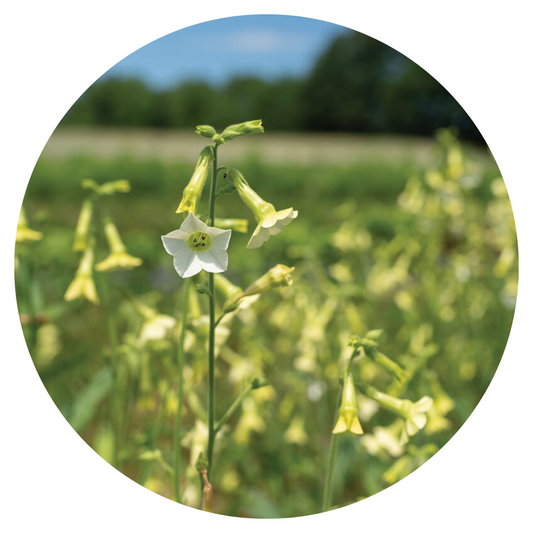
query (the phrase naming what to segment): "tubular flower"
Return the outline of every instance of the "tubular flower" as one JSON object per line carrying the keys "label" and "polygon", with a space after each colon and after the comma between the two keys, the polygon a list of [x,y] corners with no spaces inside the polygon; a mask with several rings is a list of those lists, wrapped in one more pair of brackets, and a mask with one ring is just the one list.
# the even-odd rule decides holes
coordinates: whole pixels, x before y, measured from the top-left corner
{"label": "tubular flower", "polygon": [[16,237],[16,242],[37,241],[42,239],[43,235],[42,233],[31,229],[28,227],[27,220],[25,214],[23,206],[20,212],[17,228]]}
{"label": "tubular flower", "polygon": [[196,213],[196,205],[201,196],[205,183],[211,169],[211,164],[214,158],[213,148],[210,146],[206,146],[201,152],[196,166],[192,176],[188,184],[184,190],[182,199],[175,213]]}
{"label": "tubular flower", "polygon": [[128,254],[116,227],[110,218],[106,218],[104,229],[105,233],[111,252],[109,256],[95,266],[95,270],[100,271],[110,271],[120,269],[129,269],[134,268],[142,264],[142,260]]}
{"label": "tubular flower", "polygon": [[170,331],[176,326],[176,319],[168,315],[159,314],[153,309],[139,302],[134,302],[138,311],[144,319],[144,323],[139,336],[139,345],[144,346],[147,342],[159,340],[165,338]]}
{"label": "tubular flower", "polygon": [[426,395],[416,402],[405,399],[399,399],[384,393],[367,384],[359,384],[360,387],[366,395],[373,399],[386,409],[395,413],[402,417],[405,421],[405,425],[401,437],[400,444],[404,444],[408,441],[408,437],[414,435],[424,428],[427,422],[427,415],[425,414],[431,407],[434,400]]}
{"label": "tubular flower", "polygon": [[92,243],[86,247],[86,249],[80,263],[74,279],[69,286],[64,296],[65,301],[69,301],[83,297],[95,304],[99,304],[99,300],[94,283],[92,273],[92,269],[94,258]]}
{"label": "tubular flower", "polygon": [[258,119],[258,120],[249,121],[237,124],[231,125],[225,128],[221,135],[222,144],[239,136],[250,134],[256,134],[263,133],[264,129],[262,125],[262,120]]}
{"label": "tubular flower", "polygon": [[294,271],[295,267],[289,267],[279,264],[270,269],[267,273],[257,280],[242,293],[241,297],[244,297],[263,293],[273,288],[281,286],[291,286],[293,282],[292,278],[290,274]]}
{"label": "tubular flower", "polygon": [[73,246],[73,251],[82,251],[86,250],[89,231],[93,210],[93,202],[88,199],[83,202],[80,212],[75,233],[75,238]]}
{"label": "tubular flower", "polygon": [[208,226],[197,218],[193,213],[189,214],[179,229],[171,232],[161,237],[166,251],[174,258],[173,263],[176,270],[181,277],[185,278],[193,276],[203,270],[212,273],[218,273],[223,272],[227,269],[228,263],[227,249],[231,235],[231,230],[224,230]]}
{"label": "tubular flower", "polygon": [[356,403],[356,394],[352,375],[348,374],[344,384],[342,395],[341,405],[339,409],[339,413],[337,422],[333,430],[334,434],[350,431],[353,435],[360,434],[364,434],[358,418],[358,413]]}
{"label": "tubular flower", "polygon": [[285,226],[291,223],[298,215],[298,211],[294,211],[292,207],[281,211],[276,211],[274,205],[263,200],[249,185],[240,172],[234,169],[228,169],[226,174],[231,183],[235,186],[239,195],[244,202],[252,211],[258,223],[257,227],[247,245],[248,249],[258,248],[273,235],[279,234]]}

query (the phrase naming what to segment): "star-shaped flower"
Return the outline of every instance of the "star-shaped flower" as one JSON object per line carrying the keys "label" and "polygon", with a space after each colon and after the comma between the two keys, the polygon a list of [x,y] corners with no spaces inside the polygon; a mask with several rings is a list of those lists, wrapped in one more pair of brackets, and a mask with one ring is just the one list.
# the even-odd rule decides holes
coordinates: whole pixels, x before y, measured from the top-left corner
{"label": "star-shaped flower", "polygon": [[173,263],[176,270],[181,277],[185,278],[193,276],[203,270],[212,273],[219,273],[227,270],[228,262],[227,250],[232,230],[224,230],[208,226],[197,218],[193,213],[189,214],[179,229],[173,231],[162,237],[163,244],[167,252],[174,257]]}

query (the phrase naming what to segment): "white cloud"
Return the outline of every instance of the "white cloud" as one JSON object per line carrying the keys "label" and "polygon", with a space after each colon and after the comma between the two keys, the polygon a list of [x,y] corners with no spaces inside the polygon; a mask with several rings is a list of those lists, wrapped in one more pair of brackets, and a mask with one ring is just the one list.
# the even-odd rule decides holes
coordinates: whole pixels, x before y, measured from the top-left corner
{"label": "white cloud", "polygon": [[314,44],[307,34],[292,32],[288,33],[272,30],[243,30],[232,33],[229,37],[226,35],[223,41],[227,49],[253,52],[279,52],[289,49],[292,51],[304,51],[309,49]]}

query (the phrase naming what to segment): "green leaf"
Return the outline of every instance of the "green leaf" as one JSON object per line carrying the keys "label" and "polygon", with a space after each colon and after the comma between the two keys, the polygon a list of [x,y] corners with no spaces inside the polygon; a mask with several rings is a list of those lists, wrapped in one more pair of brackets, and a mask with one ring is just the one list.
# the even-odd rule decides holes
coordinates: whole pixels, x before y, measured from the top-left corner
{"label": "green leaf", "polygon": [[111,389],[113,380],[111,367],[106,367],[99,371],[95,376],[91,382],[81,390],[74,400],[68,420],[70,424],[78,433],[82,431],[95,416],[99,403],[107,396]]}

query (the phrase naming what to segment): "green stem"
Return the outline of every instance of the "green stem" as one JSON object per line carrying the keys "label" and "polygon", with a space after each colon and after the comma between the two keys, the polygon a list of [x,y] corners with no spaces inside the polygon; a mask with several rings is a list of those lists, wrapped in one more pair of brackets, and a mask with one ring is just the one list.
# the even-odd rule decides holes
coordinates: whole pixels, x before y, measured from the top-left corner
{"label": "green stem", "polygon": [[178,404],[175,423],[174,434],[174,494],[177,502],[181,504],[180,491],[181,459],[181,427],[182,415],[183,393],[183,371],[185,359],[184,348],[185,334],[187,321],[189,288],[189,279],[186,278],[183,285],[183,293],[181,315],[181,328],[177,354],[178,364]]}
{"label": "green stem", "polygon": [[107,312],[107,323],[109,339],[111,347],[111,356],[114,380],[113,387],[111,394],[111,408],[110,419],[113,430],[114,437],[113,458],[113,465],[120,470],[120,466],[119,451],[121,443],[121,435],[120,422],[121,418],[120,407],[120,398],[121,390],[119,379],[119,369],[117,353],[118,349],[118,336],[113,307],[111,301],[109,282],[105,273],[101,276],[102,282],[102,291],[104,302]]}
{"label": "green stem", "polygon": [[[335,459],[336,455],[338,439],[338,434],[332,434],[328,454],[328,461],[324,489],[322,512],[325,512],[329,510],[331,505],[332,489],[332,483]],[[339,390],[334,419],[334,426],[338,416],[339,407],[342,397],[342,386]]]}
{"label": "green stem", "polygon": [[240,394],[230,407],[228,409],[216,426],[215,429],[215,436],[239,406],[242,402],[245,396],[252,390],[252,386],[248,385]]}
{"label": "green stem", "polygon": [[216,321],[214,325],[214,328],[216,328],[227,313],[223,312]]}
{"label": "green stem", "polygon": [[[209,315],[210,319],[209,338],[209,359],[208,382],[208,447],[207,451],[208,467],[208,479],[212,479],[211,473],[213,469],[212,461],[215,435],[215,419],[214,415],[215,395],[215,385],[214,381],[215,371],[215,356],[214,352],[215,346],[215,297],[214,274],[209,272],[209,289],[211,293],[211,297],[209,301]],[[217,144],[214,148],[213,170],[209,202],[209,211],[210,225],[214,226],[217,179]]]}

